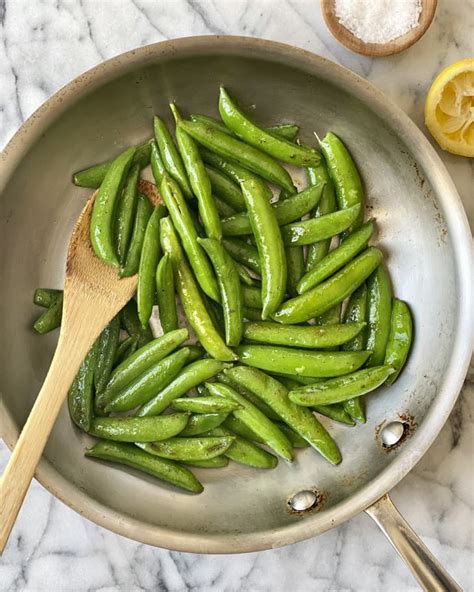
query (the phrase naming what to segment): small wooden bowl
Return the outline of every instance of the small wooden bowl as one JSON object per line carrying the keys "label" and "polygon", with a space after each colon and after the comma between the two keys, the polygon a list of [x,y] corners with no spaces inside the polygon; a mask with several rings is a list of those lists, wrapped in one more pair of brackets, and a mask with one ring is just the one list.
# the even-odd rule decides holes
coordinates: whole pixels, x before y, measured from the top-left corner
{"label": "small wooden bowl", "polygon": [[335,14],[335,0],[320,0],[322,13],[327,26],[334,37],[343,45],[350,50],[363,55],[379,57],[391,55],[402,51],[408,48],[418,41],[424,34],[430,26],[435,14],[437,4],[437,0],[421,0],[422,8],[418,25],[410,30],[404,35],[390,42],[382,44],[376,43],[366,43],[355,36],[341,24]]}

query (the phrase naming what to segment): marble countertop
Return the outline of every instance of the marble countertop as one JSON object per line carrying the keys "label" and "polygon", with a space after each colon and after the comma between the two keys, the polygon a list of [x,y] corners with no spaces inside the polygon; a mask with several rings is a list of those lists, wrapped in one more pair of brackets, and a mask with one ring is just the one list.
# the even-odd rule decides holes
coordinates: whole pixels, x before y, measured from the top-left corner
{"label": "marble countertop", "polygon": [[[425,131],[423,120],[424,97],[434,76],[449,63],[474,54],[474,0],[439,0],[435,21],[422,40],[401,55],[375,60],[349,53],[332,38],[322,20],[318,0],[0,0],[0,146],[4,146],[23,121],[58,88],[97,63],[130,49],[168,38],[207,34],[233,34],[257,36],[293,44],[334,60],[362,75],[381,89]],[[67,508],[35,482],[31,486],[8,547],[0,563],[0,591],[149,591],[241,592],[326,591],[411,591],[419,588],[392,548],[368,517],[362,514],[348,523],[317,538],[282,549],[237,556],[204,556],[171,552],[133,542],[98,527]],[[473,455],[474,374],[472,370],[450,419],[425,457],[392,493],[396,504],[421,537],[466,591],[474,589],[473,556]],[[474,162],[439,151],[461,194],[472,226],[474,222]],[[9,453],[0,442],[0,472],[5,467]]]}

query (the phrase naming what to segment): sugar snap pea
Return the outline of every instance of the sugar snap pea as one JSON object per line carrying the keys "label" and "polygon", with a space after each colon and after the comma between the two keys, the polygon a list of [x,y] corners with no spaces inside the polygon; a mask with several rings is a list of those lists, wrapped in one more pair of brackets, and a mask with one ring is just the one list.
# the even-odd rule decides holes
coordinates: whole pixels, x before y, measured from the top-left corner
{"label": "sugar snap pea", "polygon": [[236,135],[250,145],[258,148],[273,157],[281,161],[298,166],[313,166],[318,164],[320,160],[320,155],[313,149],[300,145],[294,143],[269,133],[262,128],[258,126],[245,115],[232,99],[224,87],[220,87],[219,110],[222,119],[227,127],[233,131]]}
{"label": "sugar snap pea", "polygon": [[158,146],[162,162],[166,170],[169,174],[179,186],[184,195],[189,199],[193,198],[193,193],[189,182],[183,162],[169,131],[163,120],[159,116],[154,116],[154,129],[156,142]]}
{"label": "sugar snap pea", "polygon": [[236,434],[231,430],[224,426],[220,426],[208,432],[210,436],[233,437],[234,441],[224,454],[227,457],[235,462],[256,468],[269,469],[275,468],[278,463],[278,458],[269,453],[256,445],[252,442]]}
{"label": "sugar snap pea", "polygon": [[[101,163],[75,173],[74,172],[73,179],[74,184],[81,187],[94,188],[98,188],[102,182],[114,159]],[[151,140],[149,140],[144,143],[136,146],[136,150],[132,160],[132,165],[137,164],[141,170],[148,165],[150,161]]]}
{"label": "sugar snap pea", "polygon": [[177,437],[152,443],[136,443],[137,446],[150,454],[164,458],[177,461],[193,461],[206,460],[224,454],[234,441],[234,437],[227,436],[221,437],[206,437],[201,436],[192,438]]}
{"label": "sugar snap pea", "polygon": [[210,180],[213,193],[228,205],[237,211],[241,211],[245,209],[245,202],[239,186],[227,176],[219,170],[209,165],[205,165],[205,169],[209,179]]}
{"label": "sugar snap pea", "polygon": [[[302,192],[292,195],[286,200],[277,202],[272,205],[277,221],[280,226],[285,225],[298,220],[315,207],[321,197],[323,186],[319,184],[310,187]],[[245,212],[240,212],[222,221],[222,228],[224,236],[234,236],[250,234],[252,230],[248,214]]]}
{"label": "sugar snap pea", "polygon": [[320,147],[326,161],[329,174],[334,184],[338,203],[339,209],[346,209],[358,205],[361,207],[358,215],[351,226],[347,231],[347,235],[362,224],[363,218],[364,193],[359,173],[350,153],[340,138],[333,133],[329,131],[320,143]]}
{"label": "sugar snap pea", "polygon": [[236,210],[230,205],[214,194],[213,196],[219,216],[224,219],[233,215],[236,213]]}
{"label": "sugar snap pea", "polygon": [[278,426],[282,431],[288,438],[294,448],[305,448],[309,447],[309,443],[305,439],[283,422],[278,422]]}
{"label": "sugar snap pea", "polygon": [[269,155],[255,148],[204,123],[188,121],[183,120],[181,123],[182,128],[201,144],[220,155],[233,161],[255,173],[263,178],[280,186],[286,189],[290,192],[296,192],[290,176],[286,170],[276,161]]}
{"label": "sugar snap pea", "polygon": [[156,417],[106,417],[93,419],[89,430],[89,434],[96,437],[108,440],[126,442],[154,442],[174,437],[182,431],[188,422],[189,414],[185,413],[175,413],[164,416]]}
{"label": "sugar snap pea", "polygon": [[413,332],[413,323],[410,310],[406,302],[395,298],[393,299],[391,316],[390,331],[386,349],[384,364],[392,367],[396,371],[386,380],[387,384],[392,384],[397,378],[406,362],[411,347]]}
{"label": "sugar snap pea", "polygon": [[119,390],[114,397],[109,400],[105,406],[105,412],[119,412],[131,410],[152,400],[156,393],[166,389],[180,372],[187,360],[190,351],[186,348],[182,348],[168,356],[155,363],[136,378]]}
{"label": "sugar snap pea", "polygon": [[154,139],[151,145],[151,151],[150,160],[151,168],[155,183],[159,187],[161,184],[162,178],[166,171],[163,161],[160,154],[158,146]]}
{"label": "sugar snap pea", "polygon": [[118,314],[109,323],[102,332],[98,341],[97,356],[94,374],[94,382],[97,395],[105,389],[110,376],[119,342],[120,330],[120,322]]}
{"label": "sugar snap pea", "polygon": [[206,386],[212,395],[234,400],[243,408],[233,411],[234,415],[243,422],[254,432],[264,440],[265,444],[271,448],[275,453],[289,461],[293,459],[292,447],[286,436],[252,403],[237,392],[234,388],[222,383],[207,383]]}
{"label": "sugar snap pea", "polygon": [[222,398],[209,396],[207,397],[201,396],[199,397],[181,397],[174,400],[171,405],[175,409],[179,411],[188,411],[194,413],[229,413],[240,408],[240,405],[234,401]]}
{"label": "sugar snap pea", "polygon": [[250,402],[256,407],[268,418],[275,421],[279,421],[279,416],[274,412],[272,408],[268,406],[265,402],[255,395],[248,389],[244,388],[243,386],[232,381],[230,379],[227,375],[222,372],[217,376],[218,382],[225,384],[232,387],[235,390],[242,396]]}
{"label": "sugar snap pea", "polygon": [[197,461],[192,461],[188,460],[181,463],[189,466],[200,468],[222,468],[228,466],[230,460],[226,456],[223,455],[215,457],[209,459]]}
{"label": "sugar snap pea", "polygon": [[135,219],[138,199],[138,186],[140,170],[139,166],[136,164],[131,166],[125,181],[124,187],[121,195],[118,201],[115,228],[115,240],[118,259],[120,264],[124,265],[129,245]]}
{"label": "sugar snap pea", "polygon": [[241,282],[245,285],[251,287],[255,286],[256,282],[256,281],[250,274],[245,266],[238,262],[234,261],[235,266]]}
{"label": "sugar snap pea", "polygon": [[139,317],[142,327],[148,326],[152,311],[153,305],[155,300],[156,284],[155,278],[158,263],[161,256],[160,233],[160,220],[167,215],[167,210],[163,205],[157,204],[147,224],[140,260],[138,275],[137,294],[137,304]]}
{"label": "sugar snap pea", "polygon": [[242,286],[242,292],[244,305],[248,307],[262,309],[262,299],[261,288],[254,286]]}
{"label": "sugar snap pea", "polygon": [[274,316],[275,320],[284,324],[291,324],[304,322],[321,314],[340,303],[361,285],[378,266],[382,258],[382,254],[377,248],[369,247],[334,275],[317,286],[306,292],[283,303]]}
{"label": "sugar snap pea", "polygon": [[311,325],[303,326],[289,325],[285,326],[275,322],[265,321],[244,324],[244,337],[250,340],[269,344],[308,348],[327,348],[341,345],[354,337],[365,327],[365,323],[332,324],[324,326],[319,326]]}
{"label": "sugar snap pea", "polygon": [[248,244],[241,240],[233,238],[229,238],[227,239],[223,239],[222,244],[233,259],[247,267],[256,273],[261,274],[261,268],[259,256],[257,249],[253,246]]}
{"label": "sugar snap pea", "polygon": [[264,443],[263,439],[249,428],[246,423],[236,417],[232,414],[230,414],[223,423],[223,425],[237,435],[247,440],[254,441],[260,443]]}
{"label": "sugar snap pea", "polygon": [[115,368],[116,367],[135,352],[138,346],[138,336],[130,336],[125,339],[119,343],[115,355],[113,364]]}
{"label": "sugar snap pea", "polygon": [[330,251],[327,255],[314,265],[312,269],[302,277],[298,284],[297,289],[298,293],[302,294],[320,283],[332,275],[350,261],[361,251],[365,248],[373,232],[374,224],[372,219],[355,231],[340,244],[337,248]]}
{"label": "sugar snap pea", "polygon": [[[276,125],[264,128],[266,132],[291,141],[294,141],[299,132],[299,126],[295,124],[276,124]],[[192,121],[205,123],[215,127],[221,131],[230,135],[232,135],[232,131],[222,122],[212,117],[200,114],[193,114],[189,117]]]}
{"label": "sugar snap pea", "polygon": [[94,373],[97,359],[98,341],[96,341],[84,360],[81,365],[68,393],[68,407],[70,416],[74,423],[81,429],[85,431],[89,430],[93,419]]}
{"label": "sugar snap pea", "polygon": [[163,411],[171,404],[173,400],[183,396],[186,392],[216,375],[229,365],[214,359],[209,358],[196,361],[186,366],[180,374],[162,390],[154,389],[156,395],[146,403],[141,408],[138,412],[138,416],[149,416],[158,415]]}
{"label": "sugar snap pea", "polygon": [[171,258],[169,254],[165,252],[159,263],[156,272],[156,288],[160,323],[164,333],[167,333],[178,329],[179,325],[176,304],[174,277]]}
{"label": "sugar snap pea", "polygon": [[37,288],[34,293],[33,302],[35,305],[40,306],[45,308],[49,308],[55,301],[60,294],[62,294],[62,290],[42,288]]}
{"label": "sugar snap pea", "polygon": [[257,248],[261,263],[262,285],[262,315],[264,319],[275,312],[281,303],[285,294],[287,275],[286,258],[281,233],[273,209],[267,199],[261,182],[245,181],[241,186],[246,203],[250,222],[257,244]]}
{"label": "sugar snap pea", "polygon": [[101,441],[86,451],[85,455],[89,457],[123,464],[142,471],[188,491],[195,493],[201,493],[204,488],[191,471],[171,461],[151,455],[131,444],[107,441]]}
{"label": "sugar snap pea", "polygon": [[226,344],[230,346],[238,345],[241,341],[243,329],[243,303],[242,290],[238,272],[231,257],[217,240],[208,238],[209,239],[198,239],[199,244],[203,247],[210,259],[215,271],[220,291],[220,299],[224,316],[224,324],[225,328]]}
{"label": "sugar snap pea", "polygon": [[206,234],[210,238],[220,240],[222,235],[221,225],[215,202],[212,197],[211,183],[207,173],[198,149],[194,141],[180,126],[181,117],[175,104],[171,103],[170,107],[176,123],[176,137],[179,149],[189,180],[190,185],[193,192],[197,199],[199,212]]}
{"label": "sugar snap pea", "polygon": [[356,205],[349,208],[314,218],[298,222],[293,222],[282,227],[281,232],[284,243],[291,246],[306,245],[327,239],[340,233],[349,227],[359,215],[360,205]]}
{"label": "sugar snap pea", "polygon": [[202,434],[222,424],[229,414],[225,413],[201,413],[199,414],[192,414],[189,418],[187,425],[181,432],[180,436],[194,436]]}
{"label": "sugar snap pea", "polygon": [[161,193],[169,212],[175,228],[180,237],[185,252],[199,284],[204,292],[212,299],[219,301],[219,292],[216,280],[211,266],[202,247],[198,242],[198,235],[191,218],[189,210],[178,185],[168,175],[164,175],[161,185]]}
{"label": "sugar snap pea", "polygon": [[389,366],[377,366],[357,371],[342,377],[338,377],[311,385],[302,386],[297,389],[290,391],[289,396],[290,400],[297,404],[306,406],[325,405],[342,402],[349,399],[363,395],[377,388],[386,381],[389,376],[396,371]]}
{"label": "sugar snap pea", "polygon": [[225,371],[226,375],[235,383],[239,383],[259,397],[276,412],[283,421],[310,444],[325,458],[333,464],[338,464],[342,459],[338,446],[327,431],[310,411],[294,404],[288,397],[288,390],[277,380],[254,368],[249,368],[242,366],[236,366]]}
{"label": "sugar snap pea", "polygon": [[261,321],[262,317],[262,312],[261,308],[257,308],[244,306],[243,313],[243,318],[249,321],[254,321],[256,322]]}
{"label": "sugar snap pea", "polygon": [[138,336],[138,347],[141,347],[153,339],[153,335],[149,326],[142,328],[138,315],[137,305],[135,300],[131,299],[120,312],[119,316],[121,323],[130,336]]}
{"label": "sugar snap pea", "polygon": [[90,238],[93,249],[95,253],[101,260],[110,265],[119,266],[114,244],[114,217],[117,201],[121,192],[135,153],[135,149],[133,146],[121,154],[113,161],[104,178],[97,193],[92,210],[90,226]]}
{"label": "sugar snap pea", "polygon": [[161,240],[164,251],[169,253],[172,260],[177,290],[187,318],[201,344],[209,354],[217,359],[227,361],[235,359],[235,354],[227,347],[218,331],[213,323],[200,292],[185,258],[177,237],[170,220],[165,217],[161,222]]}
{"label": "sugar snap pea", "polygon": [[190,363],[202,358],[206,353],[204,349],[200,345],[196,344],[191,344],[186,346],[189,351],[189,354],[187,362]]}
{"label": "sugar snap pea", "polygon": [[44,334],[55,329],[61,325],[63,304],[63,295],[61,291],[54,300],[47,310],[38,317],[33,326],[35,331],[40,334]]}
{"label": "sugar snap pea", "polygon": [[367,279],[367,341],[366,348],[372,352],[367,364],[369,366],[378,366],[384,363],[386,348],[390,331],[392,298],[392,294],[389,275],[382,263],[373,274]]}
{"label": "sugar snap pea", "polygon": [[346,352],[316,351],[290,348],[278,346],[258,345],[240,345],[235,350],[243,364],[271,372],[282,372],[286,374],[293,374],[314,377],[327,377],[340,376],[352,372],[362,366],[371,354],[367,351],[359,352]]}
{"label": "sugar snap pea", "polygon": [[139,269],[139,265],[147,224],[152,213],[153,209],[147,197],[141,194],[138,195],[136,214],[128,251],[125,260],[120,272],[121,277],[128,277],[137,273]]}

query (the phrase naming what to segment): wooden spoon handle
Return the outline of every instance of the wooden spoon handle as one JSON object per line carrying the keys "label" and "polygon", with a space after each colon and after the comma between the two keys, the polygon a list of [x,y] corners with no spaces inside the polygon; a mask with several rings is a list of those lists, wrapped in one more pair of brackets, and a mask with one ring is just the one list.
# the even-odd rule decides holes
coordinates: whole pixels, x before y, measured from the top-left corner
{"label": "wooden spoon handle", "polygon": [[62,331],[54,357],[46,378],[11,456],[0,482],[0,554],[2,553],[42,454],[48,438],[68,391],[83,360],[94,341],[95,335],[90,333],[77,340],[71,332]]}

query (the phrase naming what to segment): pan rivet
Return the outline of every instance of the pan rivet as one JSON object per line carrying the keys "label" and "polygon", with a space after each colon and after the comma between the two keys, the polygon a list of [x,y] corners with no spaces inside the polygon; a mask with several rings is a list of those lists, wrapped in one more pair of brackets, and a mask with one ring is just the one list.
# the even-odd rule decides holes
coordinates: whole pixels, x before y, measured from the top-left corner
{"label": "pan rivet", "polygon": [[393,446],[398,443],[404,434],[405,428],[404,424],[399,421],[393,421],[385,426],[381,432],[381,436],[382,442],[384,447],[388,448]]}
{"label": "pan rivet", "polygon": [[304,490],[297,493],[290,498],[288,502],[292,509],[298,512],[307,510],[316,505],[317,499],[315,492],[308,490]]}

